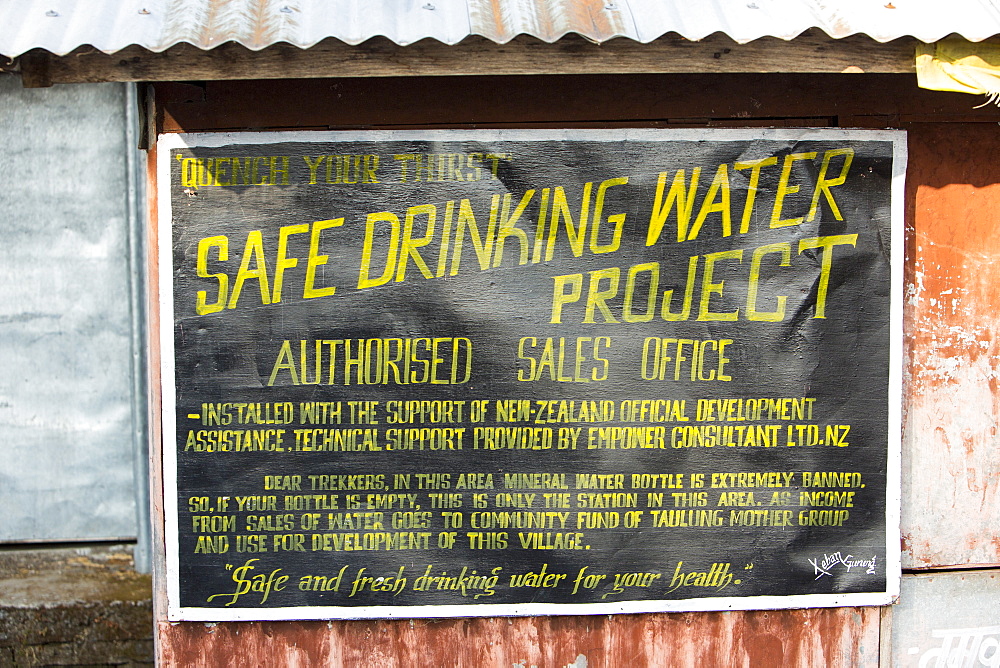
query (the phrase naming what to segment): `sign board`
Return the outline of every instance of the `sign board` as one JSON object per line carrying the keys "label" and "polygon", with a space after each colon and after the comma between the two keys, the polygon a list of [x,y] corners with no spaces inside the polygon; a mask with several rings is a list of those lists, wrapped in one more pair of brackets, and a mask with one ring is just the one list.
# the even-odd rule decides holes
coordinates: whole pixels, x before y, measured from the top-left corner
{"label": "sign board", "polygon": [[689,131],[631,130],[502,131],[498,130],[173,135],[158,144],[164,470],[169,618],[223,620],[613,613],[886,604],[898,590],[900,295],[904,134],[899,132],[822,130]]}

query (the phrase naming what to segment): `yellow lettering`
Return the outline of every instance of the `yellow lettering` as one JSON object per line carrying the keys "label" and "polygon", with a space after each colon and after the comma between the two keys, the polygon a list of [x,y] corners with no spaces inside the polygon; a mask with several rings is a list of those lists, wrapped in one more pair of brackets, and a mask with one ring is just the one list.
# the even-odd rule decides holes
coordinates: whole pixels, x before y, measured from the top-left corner
{"label": "yellow lettering", "polygon": [[203,290],[198,291],[196,301],[196,312],[199,316],[221,311],[224,307],[228,291],[228,275],[224,273],[209,274],[207,268],[209,248],[215,247],[219,248],[218,257],[219,262],[228,260],[228,238],[222,235],[204,238],[199,241],[197,257],[197,275],[202,278],[215,278],[218,282],[217,300],[212,303],[207,303],[207,291]]}
{"label": "yellow lettering", "polygon": [[773,253],[781,253],[782,259],[780,266],[786,267],[790,266],[791,248],[788,242],[779,243],[762,246],[756,249],[752,257],[747,298],[747,318],[752,321],[778,322],[784,319],[787,296],[780,296],[776,297],[777,305],[776,311],[771,312],[758,311],[756,307],[760,276],[760,271],[762,259],[765,255]]}
{"label": "yellow lettering", "polygon": [[787,195],[799,192],[801,185],[790,186],[789,181],[794,161],[809,160],[816,158],[816,151],[785,155],[776,192],[775,200],[772,212],[770,227],[775,228],[798,225],[803,221],[805,217],[800,217],[781,220],[783,202]]}

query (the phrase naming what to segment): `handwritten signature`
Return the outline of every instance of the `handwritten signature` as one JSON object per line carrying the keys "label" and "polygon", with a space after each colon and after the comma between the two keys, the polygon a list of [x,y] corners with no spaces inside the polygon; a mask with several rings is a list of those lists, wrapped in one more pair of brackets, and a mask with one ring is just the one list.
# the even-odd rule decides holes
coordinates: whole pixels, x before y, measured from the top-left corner
{"label": "handwritten signature", "polygon": [[876,574],[876,566],[877,556],[873,555],[870,559],[859,559],[850,554],[844,555],[839,551],[832,554],[824,554],[822,558],[812,559],[807,559],[814,569],[815,579],[817,580],[825,576],[832,576],[835,568],[839,566],[845,567],[849,573],[853,568],[864,568],[866,573],[872,575]]}

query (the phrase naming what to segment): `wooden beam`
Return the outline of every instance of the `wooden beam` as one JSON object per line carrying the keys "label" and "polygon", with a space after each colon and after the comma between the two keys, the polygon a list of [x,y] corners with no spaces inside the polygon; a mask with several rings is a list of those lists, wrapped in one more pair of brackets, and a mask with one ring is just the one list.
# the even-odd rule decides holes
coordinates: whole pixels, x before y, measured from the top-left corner
{"label": "wooden beam", "polygon": [[828,74],[624,74],[620,75],[567,75],[357,78],[220,81],[192,83],[162,82],[149,85],[155,90],[158,132],[188,132],[304,128],[327,129],[442,127],[629,127],[732,126],[827,126],[885,128],[912,122],[969,122],[992,123],[1000,122],[1000,109],[991,104],[977,108],[983,100],[966,94],[917,89],[915,76],[904,74],[875,74],[859,76]]}
{"label": "wooden beam", "polygon": [[917,39],[904,37],[884,44],[862,35],[835,40],[818,31],[806,33],[791,41],[765,37],[742,45],[719,33],[696,42],[670,34],[645,45],[623,37],[598,45],[572,34],[551,44],[523,35],[503,45],[476,36],[452,46],[429,39],[403,47],[379,36],[354,47],[331,38],[305,50],[283,43],[255,52],[232,42],[206,52],[188,44],[179,44],[159,54],[134,46],[110,55],[85,47],[61,58],[39,49],[22,56],[21,67],[27,88],[63,83],[130,81],[189,81],[355,77],[555,74],[764,73],[913,73]]}

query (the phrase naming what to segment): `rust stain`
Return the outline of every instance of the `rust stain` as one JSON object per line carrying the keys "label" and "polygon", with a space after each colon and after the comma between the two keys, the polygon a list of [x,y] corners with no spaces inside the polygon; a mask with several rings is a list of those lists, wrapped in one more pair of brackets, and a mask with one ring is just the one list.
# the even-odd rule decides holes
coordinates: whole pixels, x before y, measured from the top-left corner
{"label": "rust stain", "polygon": [[160,624],[161,658],[164,665],[253,667],[264,665],[279,667],[325,665],[396,667],[445,666],[476,668],[480,666],[585,666],[592,668],[737,665],[754,666],[877,665],[880,608],[835,608],[829,609],[569,617],[487,618],[431,620],[398,620],[222,623],[209,625],[200,623]]}
{"label": "rust stain", "polygon": [[198,34],[201,42],[208,45],[215,45],[217,39],[219,39],[219,32],[216,25],[218,21],[218,15],[222,9],[224,2],[220,3],[211,3],[203,10],[204,17],[201,29]]}
{"label": "rust stain", "polygon": [[480,35],[492,41],[499,43],[505,43],[514,37],[515,31],[508,23],[508,5],[500,0],[477,0],[468,3],[468,9],[470,24],[470,33]]}
{"label": "rust stain", "polygon": [[820,25],[824,31],[832,37],[841,38],[856,32],[851,21],[840,14],[840,9],[837,3],[816,2],[816,11],[821,14],[822,19],[814,22]]}
{"label": "rust stain", "polygon": [[544,4],[540,6],[559,8],[559,21],[552,33],[556,40],[568,31],[578,32],[595,41],[603,42],[623,32],[623,25],[621,19],[625,3],[608,0],[564,0],[559,3]]}
{"label": "rust stain", "polygon": [[270,0],[213,0],[209,3],[196,0],[168,0],[167,19],[161,44],[170,44],[193,41],[200,47],[211,48],[228,41],[237,41],[252,49],[259,49],[279,42],[298,26],[298,12],[290,7],[295,3],[288,4],[289,11],[282,11]]}
{"label": "rust stain", "polygon": [[627,34],[625,27],[631,17],[624,2],[612,2],[608,0],[557,0],[553,2],[535,2],[513,3],[496,0],[469,0],[468,5],[471,32],[498,42],[507,42],[518,34],[528,34],[547,42],[553,42],[569,32],[575,32],[597,42],[602,42],[619,35]]}

